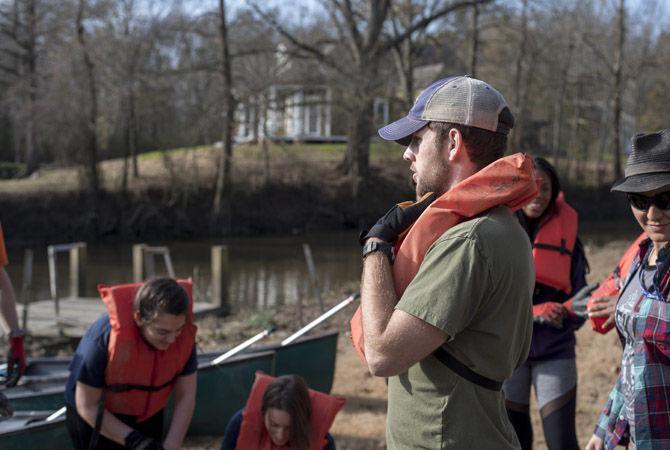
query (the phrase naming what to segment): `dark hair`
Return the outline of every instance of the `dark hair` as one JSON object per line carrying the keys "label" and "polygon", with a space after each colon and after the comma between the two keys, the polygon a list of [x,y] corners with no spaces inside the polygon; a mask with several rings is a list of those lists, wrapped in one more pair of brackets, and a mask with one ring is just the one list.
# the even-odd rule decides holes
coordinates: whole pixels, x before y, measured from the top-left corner
{"label": "dark hair", "polygon": [[267,388],[263,396],[261,411],[264,417],[268,409],[273,408],[287,412],[291,416],[292,422],[290,437],[291,448],[301,450],[309,450],[311,443],[311,427],[310,422],[311,412],[311,402],[308,391],[308,387],[303,378],[296,375],[285,375],[276,378]]}
{"label": "dark hair", "polygon": [[536,155],[533,159],[534,164],[536,168],[546,174],[550,180],[551,192],[550,200],[544,212],[551,211],[552,208],[561,189],[560,182],[556,170],[552,164],[544,158]]}
{"label": "dark hair", "polygon": [[[498,132],[494,132],[475,127],[447,122],[429,122],[429,128],[435,132],[435,142],[438,147],[441,147],[442,143],[447,136],[450,129],[454,128],[458,130],[463,137],[467,152],[470,161],[476,165],[479,170],[500,158],[505,154],[507,147],[507,134]],[[514,124],[514,118],[509,108],[505,107],[499,114],[499,124],[510,130]]]}
{"label": "dark hair", "polygon": [[148,281],[138,290],[134,300],[134,310],[139,312],[141,321],[145,323],[152,321],[161,313],[176,315],[186,314],[189,306],[189,299],[186,292],[174,279],[168,278],[156,278]]}

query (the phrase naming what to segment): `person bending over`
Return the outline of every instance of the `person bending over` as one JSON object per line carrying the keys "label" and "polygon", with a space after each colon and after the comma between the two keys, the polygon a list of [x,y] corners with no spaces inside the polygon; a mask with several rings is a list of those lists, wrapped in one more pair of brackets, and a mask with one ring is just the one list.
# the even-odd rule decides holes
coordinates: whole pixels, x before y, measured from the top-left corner
{"label": "person bending over", "polygon": [[[195,346],[196,327],[192,322],[191,281],[178,282],[168,278],[159,278],[147,282],[98,288],[109,312],[91,325],[80,342],[70,366],[70,375],[65,390],[66,424],[76,450],[100,449],[171,450],[180,448],[192,416],[195,404],[197,360]],[[175,404],[171,424],[163,441],[163,411],[173,390],[175,395]]]}

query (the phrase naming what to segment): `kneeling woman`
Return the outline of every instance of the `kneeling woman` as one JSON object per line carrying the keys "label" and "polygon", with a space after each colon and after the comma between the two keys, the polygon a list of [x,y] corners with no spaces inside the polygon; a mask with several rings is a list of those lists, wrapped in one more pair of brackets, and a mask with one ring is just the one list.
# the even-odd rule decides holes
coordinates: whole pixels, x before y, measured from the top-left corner
{"label": "kneeling woman", "polygon": [[[98,288],[109,312],[91,325],[79,344],[70,367],[70,376],[66,386],[67,428],[77,450],[100,449],[117,449],[170,450],[179,448],[189,425],[195,404],[197,360],[194,341],[197,328],[192,323],[191,283],[162,278],[151,280],[144,284],[131,284]],[[175,394],[175,407],[169,431],[163,441],[163,410],[173,390]]]}
{"label": "kneeling woman", "polygon": [[343,398],[328,395],[309,389],[301,377],[294,375],[281,376],[275,379],[258,371],[255,382],[245,408],[237,412],[230,421],[226,429],[221,450],[241,450],[245,449],[272,450],[276,449],[305,450],[335,450],[334,440],[328,431],[337,413],[344,404]]}

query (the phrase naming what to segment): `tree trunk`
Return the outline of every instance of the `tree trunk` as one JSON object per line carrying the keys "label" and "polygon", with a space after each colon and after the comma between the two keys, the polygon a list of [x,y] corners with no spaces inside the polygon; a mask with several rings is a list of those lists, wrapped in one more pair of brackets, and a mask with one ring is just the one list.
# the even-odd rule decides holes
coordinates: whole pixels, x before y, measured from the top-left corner
{"label": "tree trunk", "polygon": [[527,46],[528,0],[523,0],[522,5],[521,26],[519,48],[515,64],[515,68],[514,93],[515,97],[514,106],[517,110],[514,138],[514,145],[516,149],[520,149],[520,144],[523,137],[523,122],[524,118],[519,110],[523,95],[522,94],[523,64],[526,58]]}
{"label": "tree trunk", "polygon": [[223,129],[222,136],[222,146],[219,159],[217,179],[213,207],[213,223],[221,224],[223,233],[228,234],[232,229],[232,161],[232,135],[234,123],[235,100],[232,91],[232,76],[225,5],[225,0],[219,0],[220,24],[220,36],[222,48],[223,101],[224,107],[222,125]]}
{"label": "tree trunk", "polygon": [[471,42],[470,75],[474,78],[476,78],[476,70],[478,53],[479,43],[479,4],[474,4],[472,8],[472,38]]}
{"label": "tree trunk", "polygon": [[614,134],[613,157],[613,171],[616,180],[622,178],[622,171],[620,159],[620,154],[623,147],[622,143],[621,128],[622,102],[621,98],[623,86],[623,78],[622,73],[624,54],[625,32],[625,0],[619,0],[618,7],[618,43],[615,49],[613,70],[614,74],[614,94],[612,102],[613,116],[613,130]]}
{"label": "tree trunk", "polygon": [[369,148],[372,132],[373,99],[369,95],[363,95],[362,92],[350,113],[349,120],[347,151],[347,159],[349,162],[349,168],[348,173],[351,178],[352,186],[352,194],[355,199],[359,197],[361,180],[369,174]]}
{"label": "tree trunk", "polygon": [[26,4],[27,35],[25,60],[28,71],[28,81],[27,114],[25,130],[25,161],[28,175],[37,169],[37,161],[35,147],[35,133],[34,106],[37,100],[36,47],[37,34],[36,30],[37,24],[35,0],[29,0]]}
{"label": "tree trunk", "polygon": [[552,132],[552,151],[554,164],[558,169],[558,159],[561,148],[561,136],[563,121],[563,115],[567,85],[568,75],[575,46],[571,36],[568,48],[568,54],[564,64],[562,64],[560,79],[560,86],[559,91],[554,103],[554,122]]}
{"label": "tree trunk", "polygon": [[89,193],[94,200],[99,198],[100,190],[99,174],[97,169],[98,155],[97,122],[98,109],[97,96],[97,90],[94,64],[90,56],[87,45],[85,35],[85,30],[83,24],[84,9],[86,5],[85,0],[79,0],[79,6],[76,19],[77,37],[83,53],[86,77],[88,85],[89,101],[90,102],[87,123],[87,138],[85,148],[86,156],[85,160],[86,182]]}

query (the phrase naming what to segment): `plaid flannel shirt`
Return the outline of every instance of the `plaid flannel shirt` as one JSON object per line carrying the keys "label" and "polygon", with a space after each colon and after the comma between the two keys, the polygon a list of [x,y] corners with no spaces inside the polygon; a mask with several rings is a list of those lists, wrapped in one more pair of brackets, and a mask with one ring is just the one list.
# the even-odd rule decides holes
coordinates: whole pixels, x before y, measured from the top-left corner
{"label": "plaid flannel shirt", "polygon": [[[637,449],[670,449],[670,294],[670,272],[668,268],[668,259],[666,255],[660,255],[657,264],[657,270],[661,280],[658,284],[661,300],[655,300],[642,295],[635,309],[638,320],[636,324],[636,335],[642,337],[634,344],[633,369],[635,388],[634,413],[635,429],[635,442]],[[621,387],[622,379],[620,373],[599,418],[594,434],[603,439],[605,450],[628,444],[628,424],[624,410],[624,398]],[[651,241],[647,239],[640,243],[640,250],[620,291],[621,294],[633,275],[637,273],[651,246]]]}

